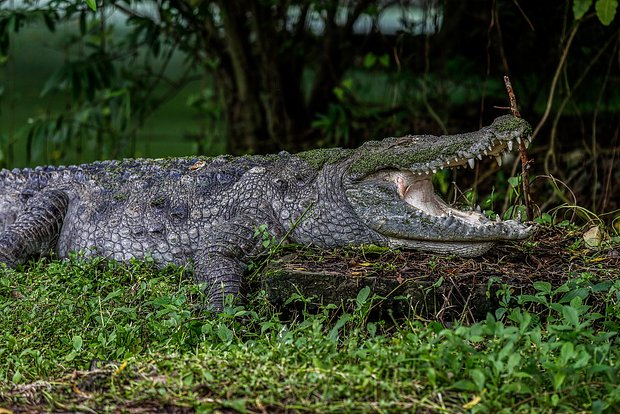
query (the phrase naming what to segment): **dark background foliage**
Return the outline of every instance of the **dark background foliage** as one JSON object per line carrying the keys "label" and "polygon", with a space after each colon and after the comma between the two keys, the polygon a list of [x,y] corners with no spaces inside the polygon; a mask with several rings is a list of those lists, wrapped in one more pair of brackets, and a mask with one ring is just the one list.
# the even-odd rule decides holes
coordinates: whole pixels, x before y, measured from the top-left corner
{"label": "dark background foliage", "polygon": [[[619,133],[620,129],[620,19],[615,17],[616,0],[521,1],[517,0],[321,0],[307,1],[285,0],[149,0],[100,2],[95,12],[82,0],[25,1],[0,1],[0,165],[4,167],[85,162],[103,158],[231,153],[236,154],[293,151],[330,146],[356,146],[365,140],[409,133],[451,133],[477,129],[505,111],[508,101],[501,77],[510,75],[523,116],[536,128],[531,153],[534,200],[541,212],[563,203],[582,206],[613,223],[620,205]],[[506,182],[519,172],[517,159],[507,159],[501,168],[489,160],[479,164],[474,174],[445,173],[437,177],[438,192],[496,211],[505,211],[517,192]]]}

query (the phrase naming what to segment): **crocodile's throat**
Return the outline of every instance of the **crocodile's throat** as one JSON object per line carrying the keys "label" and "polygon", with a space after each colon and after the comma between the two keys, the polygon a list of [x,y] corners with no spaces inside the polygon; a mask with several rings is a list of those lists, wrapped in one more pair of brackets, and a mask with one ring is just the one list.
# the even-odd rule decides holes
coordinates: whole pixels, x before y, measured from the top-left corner
{"label": "crocodile's throat", "polygon": [[425,213],[433,216],[442,217],[453,216],[464,222],[474,225],[478,224],[482,221],[487,221],[485,217],[474,211],[462,211],[452,207],[435,194],[430,174],[418,175],[411,172],[403,172],[399,171],[392,174],[396,184],[399,197],[409,205]]}
{"label": "crocodile's throat", "polygon": [[421,215],[426,215],[430,217],[443,218],[452,218],[464,225],[477,226],[490,221],[482,214],[476,211],[463,211],[453,207],[446,203],[443,199],[436,195],[432,182],[432,173],[417,174],[411,171],[389,170],[377,172],[366,179],[368,183],[372,183],[380,188],[387,184],[394,189],[400,200],[406,204],[408,209],[412,208],[419,211]]}

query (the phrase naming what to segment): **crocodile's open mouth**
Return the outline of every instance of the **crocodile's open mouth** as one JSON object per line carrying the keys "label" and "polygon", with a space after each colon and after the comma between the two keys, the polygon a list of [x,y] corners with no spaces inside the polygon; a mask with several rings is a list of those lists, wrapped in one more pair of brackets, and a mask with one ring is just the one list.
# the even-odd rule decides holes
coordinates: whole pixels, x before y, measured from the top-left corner
{"label": "crocodile's open mouth", "polygon": [[[381,170],[365,178],[369,180],[378,180],[393,183],[400,198],[409,205],[431,216],[444,217],[452,216],[464,222],[468,222],[472,225],[477,225],[482,221],[488,221],[484,215],[476,211],[463,211],[450,206],[435,193],[431,178],[438,170],[465,167],[475,168],[476,159],[482,160],[484,156],[495,158],[500,167],[502,163],[503,156],[515,146],[520,145],[520,138],[516,138],[515,141],[497,141],[485,148],[474,156],[466,153],[444,160],[443,164],[435,165],[430,164],[425,168],[410,171],[398,170]],[[524,143],[528,145],[529,141],[525,138]],[[498,214],[497,219],[500,219]]]}
{"label": "crocodile's open mouth", "polygon": [[495,140],[483,147],[474,148],[429,162],[412,165],[408,170],[388,168],[377,171],[360,179],[348,189],[347,195],[357,213],[371,228],[389,238],[394,246],[407,246],[420,248],[419,241],[436,242],[478,243],[481,249],[487,249],[494,241],[525,238],[531,233],[530,228],[514,220],[501,221],[498,214],[497,220],[491,220],[475,209],[464,211],[451,206],[435,194],[431,176],[439,170],[447,168],[468,167],[474,168],[477,160],[485,156],[495,157],[500,166],[503,154],[518,145],[520,137],[513,140]]}
{"label": "crocodile's open mouth", "polygon": [[401,199],[410,206],[419,210],[427,215],[437,217],[452,217],[470,225],[476,225],[483,221],[487,221],[486,217],[476,211],[466,211],[460,210],[449,205],[440,197],[436,195],[432,182],[432,173],[417,174],[410,171],[397,171],[383,171],[378,173],[375,177],[394,184],[398,195]]}

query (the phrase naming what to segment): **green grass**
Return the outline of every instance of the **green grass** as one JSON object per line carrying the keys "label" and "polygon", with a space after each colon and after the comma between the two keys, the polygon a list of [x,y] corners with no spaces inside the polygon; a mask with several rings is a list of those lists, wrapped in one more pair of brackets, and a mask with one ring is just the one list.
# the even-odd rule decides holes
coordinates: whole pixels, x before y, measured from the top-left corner
{"label": "green grass", "polygon": [[[74,258],[67,261],[43,261],[32,263],[20,270],[0,269],[0,381],[0,407],[43,410],[159,412],[164,405],[173,411],[278,412],[292,411],[333,412],[557,412],[578,411],[611,412],[620,401],[618,366],[619,352],[617,335],[620,312],[620,281],[595,282],[587,273],[555,289],[545,282],[535,282],[535,294],[513,298],[501,310],[499,320],[492,316],[474,325],[445,326],[437,322],[414,319],[380,321],[369,319],[374,298],[363,288],[356,299],[339,306],[324,306],[314,313],[302,312],[286,318],[276,312],[259,292],[245,307],[230,307],[218,316],[202,311],[205,296],[187,278],[183,269],[171,268],[159,272],[149,262],[125,265]],[[498,290],[507,302],[509,288]]]}

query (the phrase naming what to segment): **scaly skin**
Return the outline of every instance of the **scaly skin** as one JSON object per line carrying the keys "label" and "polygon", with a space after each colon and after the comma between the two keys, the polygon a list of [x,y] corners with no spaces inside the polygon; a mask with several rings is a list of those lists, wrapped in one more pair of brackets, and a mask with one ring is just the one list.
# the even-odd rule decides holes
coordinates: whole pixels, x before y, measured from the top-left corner
{"label": "scaly skin", "polygon": [[528,137],[531,130],[527,122],[511,117],[500,117],[489,127],[472,133],[441,137],[411,136],[368,142],[356,150],[333,149],[312,151],[293,155],[284,152],[269,156],[203,158],[199,157],[151,160],[141,159],[103,162],[71,167],[48,167],[0,172],[0,262],[15,267],[31,258],[52,253],[63,259],[74,250],[89,256],[100,256],[120,261],[150,257],[158,264],[190,265],[198,282],[206,282],[214,308],[221,309],[224,295],[238,293],[245,265],[251,257],[261,252],[262,236],[255,231],[263,223],[274,237],[287,237],[292,242],[329,247],[369,243],[467,255],[481,254],[498,241],[524,238],[530,234],[529,228],[515,222],[492,223],[475,212],[457,212],[435,198],[429,176],[433,169],[463,165],[490,146],[492,156],[504,151],[511,139]]}

